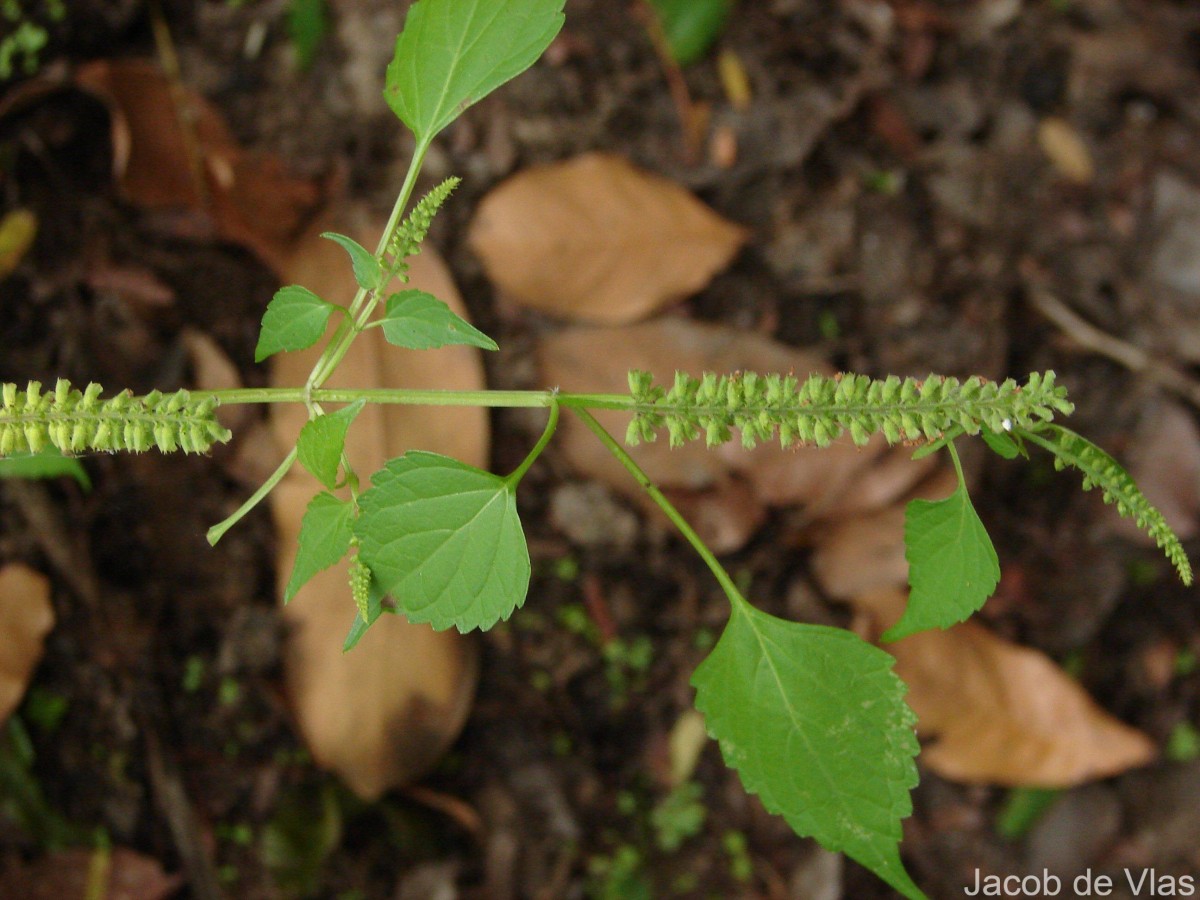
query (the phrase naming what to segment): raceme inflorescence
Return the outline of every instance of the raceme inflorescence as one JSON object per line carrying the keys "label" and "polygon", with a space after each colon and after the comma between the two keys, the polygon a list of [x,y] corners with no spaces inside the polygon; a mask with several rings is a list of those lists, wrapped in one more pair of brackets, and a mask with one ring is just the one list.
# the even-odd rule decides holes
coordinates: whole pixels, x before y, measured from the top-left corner
{"label": "raceme inflorescence", "polygon": [[[562,411],[580,418],[668,517],[707,565],[730,603],[729,624],[692,679],[707,728],[745,785],[798,832],[857,859],[908,898],[924,897],[900,859],[901,820],[911,812],[910,790],[917,784],[915,722],[889,654],[848,631],[777,618],[754,607],[692,527],[591,410],[628,411],[627,445],[653,440],[663,431],[673,446],[702,438],[710,447],[737,438],[748,448],[767,440],[823,447],[841,438],[861,445],[874,438],[915,447],[915,456],[946,449],[957,474],[957,490],[943,501],[911,501],[904,520],[911,592],[906,612],[884,640],[960,622],[980,608],[999,582],[998,557],[967,493],[955,440],[976,435],[1007,459],[1041,447],[1148,532],[1189,585],[1193,572],[1178,538],[1113,457],[1057,422],[1074,410],[1053,372],[1033,373],[1023,382],[937,376],[916,378],[739,373],[677,374],[670,386],[657,386],[646,372],[630,372],[628,395],[579,394],[545,391],[438,391],[407,389],[329,389],[324,386],[360,333],[377,326],[392,345],[417,350],[460,344],[495,351],[496,343],[427,292],[388,289],[405,275],[438,210],[459,182],[449,178],[406,211],[430,143],[462,111],[536,62],[562,25],[564,0],[421,0],[411,6],[386,77],[385,100],[416,138],[412,160],[384,232],[373,252],[343,234],[324,235],[345,249],[358,292],[347,306],[329,302],[301,284],[277,291],[263,318],[255,360],[325,343],[303,386],[102,397],[99,386],[2,386],[0,455],[110,451],[204,452],[231,436],[214,418],[218,404],[303,403],[309,415],[294,447],[272,475],[234,514],[208,532],[212,544],[265,497],[295,464],[310,470],[323,487],[307,505],[285,603],[314,575],[349,555],[347,650],[386,611],[440,628],[483,629],[508,618],[525,602],[531,565],[516,501],[517,486],[552,438]],[[366,403],[543,407],[548,419],[541,437],[515,471],[501,476],[438,454],[413,450],[387,462],[366,487],[344,454],[346,435]]]}

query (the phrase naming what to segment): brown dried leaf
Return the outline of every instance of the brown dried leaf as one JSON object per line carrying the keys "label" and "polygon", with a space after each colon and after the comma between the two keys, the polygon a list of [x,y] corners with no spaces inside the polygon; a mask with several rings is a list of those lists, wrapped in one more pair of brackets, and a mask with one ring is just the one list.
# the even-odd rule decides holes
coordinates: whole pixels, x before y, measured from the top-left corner
{"label": "brown dried leaf", "polygon": [[159,68],[146,60],[100,60],[81,67],[75,82],[108,104],[113,120],[114,165],[124,193],[135,204],[150,209],[184,211],[208,216],[215,234],[249,248],[278,271],[289,248],[313,214],[327,201],[327,186],[290,175],[278,159],[242,150],[218,110],[202,97],[180,86],[176,91]]}
{"label": "brown dried leaf", "polygon": [[[1200,529],[1200,431],[1192,414],[1178,403],[1163,401],[1143,418],[1126,454],[1129,461],[1129,471],[1149,501],[1161,511],[1166,521],[1183,541],[1194,537]],[[1103,520],[1107,526],[1128,539],[1147,544],[1154,543],[1131,519],[1106,515]]]}
{"label": "brown dried leaf", "polygon": [[[844,519],[821,530],[811,564],[813,573],[824,592],[835,599],[845,600],[877,590],[906,585],[908,576],[908,566],[903,539],[905,507],[902,502],[888,507]],[[957,478],[952,470],[942,469],[927,478],[911,496],[927,500],[944,499],[957,488]]]}
{"label": "brown dried leaf", "polygon": [[[923,632],[886,646],[897,659],[896,672],[909,685],[908,702],[919,718],[918,733],[932,741],[922,750],[921,762],[943,777],[962,782],[1045,787],[1067,787],[1116,774],[1152,761],[1156,751],[1148,736],[1118,721],[1096,705],[1084,690],[1043,653],[1005,641],[975,623],[967,622],[944,631]],[[898,619],[906,601],[905,590],[887,587],[852,598],[852,605],[872,618],[872,631],[877,635]]]}
{"label": "brown dried leaf", "polygon": [[12,563],[0,570],[0,723],[6,720],[20,703],[33,673],[42,657],[44,639],[54,625],[55,617],[50,598],[49,582],[43,575],[19,563]]}
{"label": "brown dried leaf", "polygon": [[1083,137],[1075,127],[1060,117],[1051,116],[1043,119],[1038,125],[1037,136],[1039,146],[1061,176],[1072,183],[1083,185],[1091,183],[1095,176],[1095,164]]}
{"label": "brown dried leaf", "polygon": [[[287,686],[301,730],[317,762],[340,775],[358,795],[373,799],[389,788],[414,780],[430,768],[456,737],[468,713],[477,674],[476,645],[456,632],[435,632],[426,625],[413,625],[398,615],[383,614],[351,652],[342,654],[342,640],[354,618],[346,565],[340,564],[316,575],[282,612],[289,628],[284,654]],[[370,405],[359,415],[350,431],[345,451],[362,479],[370,476],[389,459],[412,447],[448,454],[473,465],[486,465],[489,426],[483,410]],[[385,344],[381,329],[370,329],[357,340],[328,386],[482,389],[482,366],[476,349],[458,346],[432,351],[406,351]],[[355,286],[344,250],[317,236],[327,222],[298,243],[285,271],[289,280],[306,286],[333,303],[349,303]],[[322,488],[314,478],[297,465],[270,496],[279,537],[278,583],[281,594],[294,562],[301,519],[310,498]],[[465,317],[463,304],[443,262],[428,246],[412,261],[411,286],[433,293]],[[280,386],[303,384],[320,348],[276,356],[271,381]],[[291,448],[306,418],[302,405],[272,410],[272,424],[280,448]],[[367,246],[376,245],[380,227],[349,227],[340,222],[333,226]]]}
{"label": "brown dried leaf", "polygon": [[167,875],[159,861],[122,847],[109,850],[70,849],[51,853],[31,862],[14,865],[0,876],[0,895],[7,897],[20,897],[24,900],[55,900],[98,896],[110,900],[163,900],[175,894],[183,884],[183,878],[177,874]]}
{"label": "brown dried leaf", "polygon": [[[857,449],[848,438],[826,449],[804,448],[785,451],[772,441],[747,452],[735,441],[710,451],[701,440],[672,450],[664,437],[630,451],[654,482],[665,489],[688,493],[692,514],[720,525],[703,536],[719,538],[723,549],[737,549],[761,522],[763,506],[804,505],[815,516],[834,517],[886,504],[905,492],[932,464],[932,459],[912,463],[906,450],[889,451],[881,440]],[[760,372],[830,372],[829,367],[818,357],[753,334],[682,319],[669,319],[637,325],[609,328],[574,328],[547,336],[537,347],[543,380],[566,391],[627,393],[627,373],[631,368],[651,371],[661,383],[669,384],[676,369],[691,372],[753,370]],[[642,502],[643,493],[624,470],[579,422],[565,415],[559,445],[575,469]],[[626,412],[600,411],[597,419],[621,439],[629,420]],[[750,488],[751,496],[732,487],[740,482]]]}
{"label": "brown dried leaf", "polygon": [[470,227],[469,244],[482,260],[489,277],[505,295],[534,309],[573,319],[610,324],[633,322],[704,287],[714,274],[725,267],[748,237],[746,230],[719,217],[678,184],[637,169],[619,157],[589,153],[566,162],[530,169],[507,180],[484,198]]}

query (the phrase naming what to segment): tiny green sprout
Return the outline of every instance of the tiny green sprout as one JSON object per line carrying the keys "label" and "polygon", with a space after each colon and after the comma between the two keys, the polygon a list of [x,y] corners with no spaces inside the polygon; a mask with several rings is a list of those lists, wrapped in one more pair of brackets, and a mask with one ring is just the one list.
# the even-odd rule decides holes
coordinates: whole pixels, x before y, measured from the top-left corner
{"label": "tiny green sprout", "polygon": [[[909,900],[926,897],[901,860],[902,820],[912,812],[910,793],[917,783],[915,721],[891,655],[847,630],[781,619],[753,605],[750,573],[734,578],[626,448],[664,436],[673,447],[699,440],[712,447],[735,440],[747,449],[771,440],[786,448],[881,442],[912,447],[916,455],[946,451],[957,477],[955,493],[940,502],[913,501],[906,510],[904,536],[911,588],[908,608],[886,639],[956,624],[980,608],[1000,578],[997,554],[967,492],[956,444],[976,438],[1005,459],[1027,458],[1034,478],[1054,477],[1037,453],[1070,470],[1152,538],[1186,586],[1194,580],[1191,564],[1177,536],[1123,468],[1105,451],[1060,424],[1075,409],[1051,370],[996,382],[982,377],[733,372],[679,372],[661,385],[647,372],[629,372],[627,394],[579,394],[557,391],[371,389],[326,387],[354,342],[366,330],[378,327],[389,344],[416,350],[459,345],[494,351],[497,343],[426,292],[394,289],[459,181],[450,178],[413,203],[414,190],[433,141],[461,112],[534,64],[562,28],[564,0],[418,0],[410,6],[384,81],[385,102],[413,134],[413,154],[386,227],[374,249],[335,233],[325,235],[346,251],[346,278],[357,290],[348,304],[333,303],[300,284],[282,287],[265,310],[254,358],[314,348],[316,360],[304,383],[292,387],[107,394],[97,385],[0,384],[0,473],[75,474],[74,456],[98,452],[213,453],[231,434],[216,418],[217,407],[267,403],[302,404],[309,420],[279,466],[237,510],[207,533],[212,544],[255,508],[298,463],[321,483],[307,507],[283,598],[291,601],[314,575],[349,557],[344,648],[348,652],[387,609],[438,629],[483,630],[515,620],[518,628],[535,635],[551,624],[544,612],[522,612],[533,571],[517,500],[518,485],[554,437],[561,414],[572,415],[601,443],[693,548],[729,602],[729,618],[721,632],[698,629],[691,642],[705,656],[690,680],[707,730],[746,788],[797,832],[856,860]],[[356,472],[345,451],[346,436],[367,404],[407,404],[541,409],[546,428],[515,470],[498,474],[417,448],[388,461],[378,472]],[[594,896],[626,899],[652,896],[640,851],[624,843],[588,865]],[[603,643],[606,672],[618,701],[643,680],[654,659],[654,641],[641,635]],[[705,807],[697,785],[683,785],[657,808],[652,819],[661,848],[677,846],[702,825]],[[744,834],[731,830],[721,839],[733,878],[748,883],[754,871]],[[341,826],[337,806],[327,796],[317,821],[320,841],[303,859],[321,859]],[[561,607],[557,624],[601,646],[599,634],[581,606]],[[296,855],[277,826],[263,834],[280,868],[294,867]],[[620,410],[629,416],[623,445],[595,418],[594,410]],[[729,7],[729,3],[654,2],[678,16]],[[578,562],[568,556],[541,570],[565,582],[578,578]],[[1180,726],[1169,745],[1176,757],[1193,753],[1196,733]],[[186,662],[181,688],[194,692],[204,683],[203,661]],[[242,687],[226,677],[217,686],[221,705],[237,704]],[[550,690],[553,678],[540,669],[530,676],[535,689]],[[703,43],[719,32],[721,17],[707,20]]]}

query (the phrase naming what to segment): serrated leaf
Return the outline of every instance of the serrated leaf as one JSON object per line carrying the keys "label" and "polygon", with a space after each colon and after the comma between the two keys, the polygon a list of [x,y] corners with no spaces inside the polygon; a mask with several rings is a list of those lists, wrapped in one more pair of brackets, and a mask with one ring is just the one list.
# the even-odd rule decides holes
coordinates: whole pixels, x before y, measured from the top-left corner
{"label": "serrated leaf", "polygon": [[904,701],[905,686],[892,671],[893,657],[845,630],[785,621],[759,611],[739,598],[718,644],[693,675],[697,707],[704,715],[708,732],[719,741],[725,762],[738,771],[746,790],[759,795],[768,810],[782,815],[799,835],[813,837],[828,849],[846,853],[911,899],[925,897],[906,873],[899,856],[901,820],[912,812],[909,791],[917,784],[915,717]]}
{"label": "serrated leaf", "polygon": [[564,0],[420,0],[410,8],[403,31],[397,39],[394,57],[386,72],[385,100],[398,117],[413,131],[419,141],[429,141],[461,113],[497,87],[529,68],[541,55],[562,26]]}
{"label": "serrated leaf", "polygon": [[320,236],[338,244],[346,250],[351,259],[354,276],[357,283],[362,289],[369,291],[376,290],[380,287],[383,280],[383,271],[379,261],[373,254],[349,236],[334,232],[324,232]]}
{"label": "serrated leaf", "polygon": [[461,631],[486,628],[507,617],[524,602],[531,572],[528,552],[516,506],[514,487],[501,477],[438,454],[412,451],[392,460],[372,478],[372,488],[362,494],[355,532],[360,542],[359,556],[375,575],[385,593],[392,595],[405,615],[413,622],[427,622],[438,630],[454,626]]}
{"label": "serrated leaf", "polygon": [[291,576],[284,592],[284,603],[289,602],[306,582],[315,574],[337,563],[348,551],[352,537],[353,505],[350,501],[342,501],[331,494],[322,492],[316,495],[309,504],[303,518],[298,538],[299,548]]}
{"label": "serrated leaf", "polygon": [[457,344],[473,346],[489,350],[498,350],[498,346],[492,339],[457,315],[446,304],[429,293],[417,290],[407,290],[391,295],[387,300],[385,317],[381,326],[389,343],[404,348],[422,350]]}
{"label": "serrated leaf", "polygon": [[92,485],[89,476],[77,458],[64,456],[55,448],[49,448],[38,454],[15,456],[0,459],[0,478],[37,479],[46,479],[67,476],[74,478],[84,490],[90,490]]}
{"label": "serrated leaf", "polygon": [[697,61],[705,54],[720,34],[725,25],[732,7],[732,0],[649,0],[657,15],[671,56],[678,63],[685,66]]}
{"label": "serrated leaf", "polygon": [[334,412],[320,416],[306,423],[300,433],[297,443],[298,461],[329,489],[336,488],[338,471],[348,429],[365,404],[365,400],[361,400]]}
{"label": "serrated leaf", "polygon": [[270,302],[264,315],[259,338],[255,351],[255,361],[260,362],[278,352],[304,349],[313,345],[323,335],[331,314],[340,308],[322,299],[311,291],[299,285],[291,285],[279,289]]}
{"label": "serrated leaf", "polygon": [[893,641],[922,630],[948,627],[964,620],[983,606],[998,584],[1000,573],[998,557],[990,539],[971,502],[965,487],[961,482],[952,495],[939,501],[913,500],[907,505],[905,513],[905,544],[911,590],[907,607],[901,619],[882,636],[884,641]]}
{"label": "serrated leaf", "polygon": [[365,633],[370,628],[383,612],[382,600],[385,594],[379,587],[376,579],[372,578],[368,596],[367,615],[365,620],[360,612],[356,612],[354,620],[348,633],[343,646],[343,652],[348,652],[354,648]]}

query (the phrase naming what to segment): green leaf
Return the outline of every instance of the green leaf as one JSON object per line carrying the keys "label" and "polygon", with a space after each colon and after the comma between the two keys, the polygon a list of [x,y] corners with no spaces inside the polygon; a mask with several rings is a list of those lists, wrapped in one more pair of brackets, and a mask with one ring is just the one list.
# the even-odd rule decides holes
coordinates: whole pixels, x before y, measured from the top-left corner
{"label": "green leaf", "polygon": [[370,291],[377,290],[381,285],[384,275],[380,262],[372,253],[348,236],[334,232],[325,232],[320,236],[341,245],[348,253],[351,259],[354,276],[358,285],[365,290]]}
{"label": "green leaf", "polygon": [[287,28],[290,39],[296,51],[300,68],[306,70],[311,67],[319,47],[328,31],[329,23],[327,0],[290,0],[287,18]]}
{"label": "green leaf", "polygon": [[732,0],[649,0],[657,15],[672,58],[681,65],[688,65],[701,59],[722,32],[732,8]]}
{"label": "green leaf", "polygon": [[343,652],[348,652],[354,648],[369,628],[379,617],[384,609],[382,603],[384,593],[379,587],[377,580],[372,577],[368,596],[367,615],[364,620],[361,612],[357,612],[343,646]]}
{"label": "green leaf", "polygon": [[308,289],[298,285],[291,285],[279,289],[270,302],[264,315],[259,338],[255,352],[255,361],[259,363],[277,352],[303,349],[313,345],[323,335],[330,317],[339,307],[322,299]]}
{"label": "green leaf", "polygon": [[359,556],[412,622],[428,622],[435,628],[486,629],[524,603],[530,576],[528,552],[515,501],[515,483],[441,455],[414,450],[392,460],[372,477],[372,488],[362,494],[355,532],[360,541]]}
{"label": "green leaf", "polygon": [[996,551],[970,500],[962,481],[950,497],[938,501],[914,500],[907,505],[905,513],[905,543],[911,591],[906,609],[900,620],[882,636],[884,641],[893,641],[922,630],[948,627],[964,620],[981,608],[998,584],[1000,569]]}
{"label": "green leaf", "polygon": [[64,456],[55,448],[51,447],[37,454],[0,458],[0,478],[37,479],[46,479],[67,476],[74,478],[85,490],[90,490],[92,485],[88,474],[77,458]]}
{"label": "green leaf", "polygon": [[904,701],[905,685],[892,671],[893,657],[845,630],[785,621],[759,611],[738,597],[720,641],[692,677],[697,707],[704,715],[708,732],[719,741],[725,762],[737,770],[747,791],[758,794],[768,811],[781,814],[799,835],[813,837],[829,850],[844,852],[911,899],[925,897],[906,873],[899,856],[901,820],[912,812],[909,791],[917,784],[915,717]]}
{"label": "green leaf", "polygon": [[328,493],[323,492],[316,495],[310,503],[303,518],[298,539],[299,549],[290,579],[285,589],[284,602],[289,602],[310,578],[319,572],[337,563],[346,553],[349,548],[352,535],[351,528],[355,510],[351,501],[343,501]]}
{"label": "green leaf", "polygon": [[1014,459],[1023,452],[1012,436],[1005,432],[994,432],[984,427],[981,431],[981,435],[986,444],[996,453],[1005,459]]}
{"label": "green leaf", "polygon": [[431,349],[453,344],[463,344],[494,351],[499,348],[492,339],[457,315],[444,302],[425,292],[417,290],[407,290],[390,296],[387,301],[385,318],[380,321],[388,343],[401,347],[418,350]]}
{"label": "green leaf", "polygon": [[297,444],[298,461],[328,488],[333,489],[337,484],[337,476],[348,428],[366,403],[361,399],[335,412],[320,416],[307,422],[301,430]]}
{"label": "green leaf", "polygon": [[562,26],[564,0],[420,0],[410,8],[403,31],[397,39],[393,61],[388,65],[384,95],[389,106],[420,140],[426,143],[470,106],[502,84],[529,68],[543,53]]}

